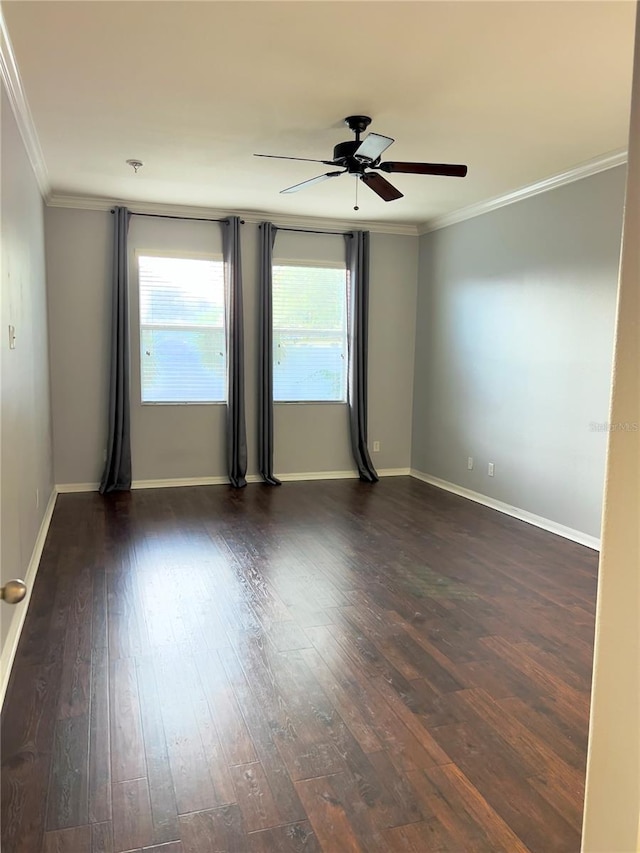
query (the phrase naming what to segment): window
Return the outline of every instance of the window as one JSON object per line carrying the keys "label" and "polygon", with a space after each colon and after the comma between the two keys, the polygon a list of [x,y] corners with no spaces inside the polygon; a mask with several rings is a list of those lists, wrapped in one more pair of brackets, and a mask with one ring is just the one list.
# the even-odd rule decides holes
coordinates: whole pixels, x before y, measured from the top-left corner
{"label": "window", "polygon": [[201,403],[224,402],[226,397],[226,370],[224,284],[222,260],[138,255],[140,310],[141,397],[142,403]]}
{"label": "window", "polygon": [[273,266],[273,320],[274,400],[283,402],[322,401],[344,402],[346,397],[347,339],[346,306],[346,270],[344,266],[317,265],[300,263],[287,263]]}

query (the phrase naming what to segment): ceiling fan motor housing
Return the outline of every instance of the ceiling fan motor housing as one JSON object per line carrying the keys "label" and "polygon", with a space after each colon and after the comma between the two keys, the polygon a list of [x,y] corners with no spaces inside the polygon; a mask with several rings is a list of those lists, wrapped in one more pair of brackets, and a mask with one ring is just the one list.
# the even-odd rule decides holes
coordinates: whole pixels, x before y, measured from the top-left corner
{"label": "ceiling fan motor housing", "polygon": [[355,152],[360,146],[360,141],[350,140],[336,145],[333,150],[333,159],[336,164],[344,165],[350,173],[362,171],[362,164],[355,160],[354,156]]}

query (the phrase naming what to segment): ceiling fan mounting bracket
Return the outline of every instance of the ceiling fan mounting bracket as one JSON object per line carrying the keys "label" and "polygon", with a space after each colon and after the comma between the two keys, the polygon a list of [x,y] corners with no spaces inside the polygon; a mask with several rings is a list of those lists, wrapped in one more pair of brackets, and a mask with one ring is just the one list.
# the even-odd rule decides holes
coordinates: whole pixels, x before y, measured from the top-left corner
{"label": "ceiling fan mounting bracket", "polygon": [[361,133],[364,132],[371,122],[372,120],[370,117],[361,115],[347,116],[344,121],[350,129],[355,133],[358,140]]}

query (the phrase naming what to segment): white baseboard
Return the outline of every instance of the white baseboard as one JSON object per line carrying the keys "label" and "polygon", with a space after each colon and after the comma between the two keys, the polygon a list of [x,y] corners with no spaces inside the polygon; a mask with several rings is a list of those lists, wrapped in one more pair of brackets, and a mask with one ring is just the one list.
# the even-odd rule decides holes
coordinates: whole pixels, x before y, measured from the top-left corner
{"label": "white baseboard", "polygon": [[54,486],[47,505],[24,578],[27,589],[26,595],[22,602],[12,606],[12,613],[10,626],[3,646],[0,658],[0,709],[3,704],[15,655],[27,612],[40,561],[56,502],[58,492]]}
{"label": "white baseboard", "polygon": [[[358,471],[354,469],[352,470],[311,472],[276,474],[277,478],[284,482],[297,481],[326,480],[343,479],[358,479]],[[404,468],[402,469],[383,469],[377,470],[377,474],[381,478],[396,476],[410,476],[410,468]]]}
{"label": "white baseboard", "polygon": [[276,478],[284,482],[289,482],[319,480],[352,479],[357,479],[358,475],[357,471],[353,470],[344,470],[342,471],[306,472],[280,473],[275,473]]}
{"label": "white baseboard", "polygon": [[598,551],[600,550],[600,539],[521,509],[476,492],[419,471],[411,468],[411,476],[424,482],[488,507],[585,546]]}
{"label": "white baseboard", "polygon": [[[184,487],[211,485],[228,485],[230,480],[225,476],[177,478],[133,480],[131,490]],[[347,479],[357,479],[358,475],[356,470],[305,472],[276,474],[277,478],[284,482],[320,480]],[[93,492],[98,491],[99,483],[56,484],[57,493]],[[377,472],[380,478],[395,476],[408,476],[412,473],[410,468],[397,468],[393,469],[381,469]],[[263,479],[257,474],[249,474],[246,478],[248,483],[260,483]]]}
{"label": "white baseboard", "polygon": [[136,480],[132,481],[131,490],[168,488],[198,486],[215,485],[228,485],[230,480],[225,476],[215,476],[213,477],[173,478],[141,480]]}
{"label": "white baseboard", "polygon": [[55,489],[57,494],[71,493],[90,492],[98,491],[99,487],[99,483],[72,483],[70,484],[56,484]]}

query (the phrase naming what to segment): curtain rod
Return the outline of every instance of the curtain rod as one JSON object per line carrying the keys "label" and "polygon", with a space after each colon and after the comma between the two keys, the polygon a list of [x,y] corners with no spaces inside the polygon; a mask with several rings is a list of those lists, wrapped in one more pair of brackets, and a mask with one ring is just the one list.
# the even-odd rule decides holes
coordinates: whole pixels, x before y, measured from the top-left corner
{"label": "curtain rod", "polygon": [[353,236],[352,232],[324,231],[311,229],[284,227],[282,227],[275,225],[273,227],[278,231],[296,232],[305,233],[321,234],[341,236]]}
{"label": "curtain rod", "polygon": [[[221,218],[206,218],[166,215],[136,212],[131,211],[131,215],[142,216],[156,218],[162,218],[178,220],[193,221],[218,222],[224,222],[228,221],[229,217]],[[245,221],[241,219],[240,223],[245,225]],[[111,209],[110,212],[113,214],[115,210]]]}

